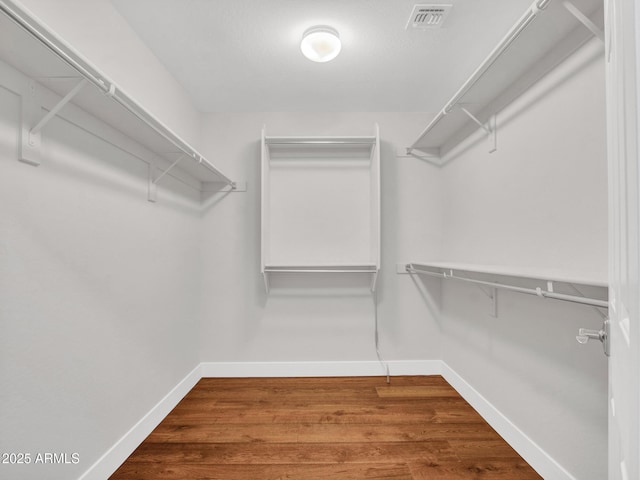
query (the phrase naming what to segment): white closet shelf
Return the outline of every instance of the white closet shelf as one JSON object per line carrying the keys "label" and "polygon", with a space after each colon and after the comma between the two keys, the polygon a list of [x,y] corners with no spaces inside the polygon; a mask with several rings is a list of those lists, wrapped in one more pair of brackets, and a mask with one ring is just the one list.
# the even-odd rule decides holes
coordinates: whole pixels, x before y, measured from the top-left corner
{"label": "white closet shelf", "polygon": [[473,264],[450,262],[430,262],[426,263],[411,263],[410,265],[428,268],[438,269],[442,271],[449,270],[488,274],[493,275],[519,277],[537,280],[558,282],[592,286],[597,287],[607,287],[608,283],[607,278],[603,275],[599,275],[591,272],[575,273],[570,273],[557,269],[550,269],[531,267],[519,267]]}
{"label": "white closet shelf", "polygon": [[[136,100],[127,94],[72,47],[44,25],[30,12],[12,0],[0,0],[0,59],[44,87],[64,98],[56,107],[62,108],[69,100],[83,110],[101,120],[154,153],[156,157],[148,160],[153,164],[155,158],[162,159],[158,164],[160,170],[153,179],[154,183],[171,170],[179,170],[202,184],[209,183],[220,183],[229,185],[233,191],[238,188],[237,184],[224,174],[201,154],[147,110]],[[55,108],[43,117],[44,124],[59,111]],[[43,125],[35,123],[28,128],[37,133]]]}
{"label": "white closet shelf", "polygon": [[265,143],[270,146],[285,145],[308,145],[320,147],[324,146],[332,148],[337,148],[349,145],[364,145],[375,146],[377,140],[375,136],[317,136],[313,137],[291,136],[265,136]]}
{"label": "white closet shelf", "polygon": [[377,265],[371,264],[369,265],[309,265],[305,266],[295,265],[265,265],[264,270],[265,272],[274,273],[377,273],[379,269]]}
{"label": "white closet shelf", "polygon": [[377,264],[367,264],[365,265],[269,265],[265,265],[262,270],[266,292],[269,293],[271,289],[271,285],[270,276],[276,274],[338,274],[342,275],[347,274],[360,275],[370,275],[369,286],[370,291],[375,293],[378,275],[380,270]]}
{"label": "white closet shelf", "polygon": [[[574,286],[596,287],[607,290],[608,282],[600,276],[591,274],[567,274],[558,270],[534,268],[524,268],[443,262],[413,263],[398,265],[398,271],[420,274],[446,279],[450,279],[468,282],[488,287],[515,291],[521,293],[534,295],[604,308],[608,307],[607,299],[591,298],[580,295]],[[510,277],[510,280],[528,280],[545,282],[545,287],[528,288],[520,285],[514,285],[503,277]],[[554,292],[554,283],[566,284],[570,285],[577,295]],[[487,281],[484,276],[495,276],[502,277],[497,281]],[[474,274],[481,274],[480,278],[471,276]]]}
{"label": "white closet shelf", "polygon": [[488,151],[496,150],[496,128],[495,115],[595,35],[603,39],[602,29],[597,25],[603,24],[603,13],[602,0],[536,0],[427,126],[412,145],[406,149],[407,155],[418,157],[440,166],[450,159],[455,147],[481,128],[489,138]]}

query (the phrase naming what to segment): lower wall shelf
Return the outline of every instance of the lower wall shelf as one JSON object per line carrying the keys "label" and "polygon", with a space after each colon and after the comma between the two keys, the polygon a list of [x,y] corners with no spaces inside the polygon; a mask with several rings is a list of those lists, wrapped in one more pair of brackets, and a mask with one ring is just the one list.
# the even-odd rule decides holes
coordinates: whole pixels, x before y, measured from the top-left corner
{"label": "lower wall shelf", "polygon": [[365,274],[371,276],[371,282],[370,287],[372,292],[375,291],[379,269],[377,265],[371,264],[366,265],[307,265],[303,266],[299,265],[265,265],[262,272],[264,277],[265,288],[267,293],[270,291],[270,275],[275,274]]}
{"label": "lower wall shelf", "polygon": [[[585,280],[576,276],[566,275],[558,275],[526,272],[518,273],[514,270],[449,263],[433,262],[435,263],[408,263],[403,268],[409,273],[431,276],[443,279],[450,279],[477,284],[486,287],[508,290],[531,295],[536,295],[542,298],[550,298],[602,308],[608,308],[608,300],[604,298],[592,298],[582,295],[573,285],[575,284],[606,289],[606,283],[594,280]],[[512,284],[514,279],[541,281],[546,284],[544,288],[537,286],[532,288]],[[574,292],[570,294],[556,292],[553,284],[557,282],[570,285]],[[489,280],[483,276],[500,277],[500,280]],[[477,274],[484,275],[479,278],[472,276]]]}

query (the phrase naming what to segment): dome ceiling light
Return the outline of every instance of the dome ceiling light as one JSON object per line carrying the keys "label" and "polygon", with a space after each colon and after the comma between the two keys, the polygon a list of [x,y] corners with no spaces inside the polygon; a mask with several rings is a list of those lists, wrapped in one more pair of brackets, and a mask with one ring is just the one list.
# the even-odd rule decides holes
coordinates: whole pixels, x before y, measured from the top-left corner
{"label": "dome ceiling light", "polygon": [[306,30],[303,35],[301,43],[301,52],[310,60],[322,63],[327,62],[337,57],[341,50],[341,43],[338,32],[334,28],[327,26],[315,26]]}

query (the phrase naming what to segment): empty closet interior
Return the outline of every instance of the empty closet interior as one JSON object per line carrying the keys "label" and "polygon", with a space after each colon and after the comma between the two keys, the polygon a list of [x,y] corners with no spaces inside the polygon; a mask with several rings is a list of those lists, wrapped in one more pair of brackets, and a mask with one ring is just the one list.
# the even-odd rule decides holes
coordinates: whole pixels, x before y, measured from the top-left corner
{"label": "empty closet interior", "polygon": [[[313,2],[264,2],[299,23],[285,27],[269,18],[257,29],[265,44],[241,40],[246,31],[224,27],[249,13],[266,14],[256,2],[88,1],[0,0],[0,344],[2,452],[77,452],[81,462],[58,465],[1,465],[0,476],[8,478],[107,478],[201,377],[391,375],[442,375],[546,479],[598,479],[607,478],[607,343],[603,337],[607,315],[607,172],[603,6],[598,0],[453,1],[441,28],[410,23],[413,2],[358,1],[319,9]],[[334,62],[313,65],[299,52],[299,36],[312,22],[337,24],[344,47]],[[229,81],[204,88],[194,80],[201,72],[184,72],[179,53],[197,59],[204,40],[231,50],[217,55],[220,64],[198,66]],[[395,60],[382,46],[384,35],[395,35],[389,47],[421,52],[446,49],[428,76],[421,58]],[[208,8],[211,29],[201,37],[187,27]],[[383,30],[353,22],[358,10],[367,18],[388,17]],[[253,47],[270,67],[263,78],[260,64],[246,70]],[[286,55],[295,57],[298,78],[292,82]],[[373,58],[391,62],[368,71]],[[167,35],[175,47],[164,52]],[[291,52],[276,50],[291,41]]]}

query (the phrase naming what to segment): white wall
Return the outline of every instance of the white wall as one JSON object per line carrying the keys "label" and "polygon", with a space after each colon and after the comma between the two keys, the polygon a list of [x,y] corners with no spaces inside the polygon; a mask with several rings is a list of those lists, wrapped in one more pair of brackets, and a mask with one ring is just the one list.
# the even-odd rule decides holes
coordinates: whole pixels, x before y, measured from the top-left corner
{"label": "white wall", "polygon": [[607,279],[607,178],[605,137],[604,70],[601,44],[590,43],[540,82],[525,95],[498,115],[498,151],[490,155],[484,140],[445,166],[442,173],[446,186],[443,204],[444,234],[443,259],[455,259],[460,262],[556,269]]}
{"label": "white wall", "polygon": [[205,116],[203,134],[206,144],[203,151],[234,178],[246,179],[249,185],[247,194],[233,194],[206,211],[204,218],[204,295],[200,349],[202,361],[322,361],[375,360],[374,337],[374,313],[372,297],[364,288],[360,291],[316,288],[303,294],[276,288],[267,297],[260,273],[260,133],[264,124],[269,135],[372,135],[374,122],[379,122],[381,135],[382,193],[382,271],[379,286],[380,341],[382,353],[387,359],[437,359],[441,357],[439,327],[434,314],[425,307],[425,300],[410,278],[394,274],[397,258],[407,260],[428,252],[438,256],[441,242],[439,227],[441,223],[439,173],[436,168],[415,159],[395,160],[397,148],[407,146],[425,124],[425,115],[384,113],[344,114],[257,113],[253,114],[213,114]]}
{"label": "white wall", "polygon": [[175,79],[149,49],[139,38],[109,0],[19,0],[22,4],[102,72],[122,90],[133,98],[166,125],[197,149],[200,147],[200,117],[187,94]]}
{"label": "white wall", "polygon": [[[607,280],[607,170],[605,138],[604,68],[601,46],[595,41],[583,49],[498,116],[498,151],[489,155],[483,141],[443,167],[443,235],[442,260],[556,270],[570,275],[579,274]],[[579,327],[600,329],[602,320],[593,308],[511,293],[499,292],[499,319],[489,317],[489,300],[479,288],[447,282],[443,289],[442,305],[444,337],[443,360],[579,480],[600,479],[607,477],[607,361],[598,342],[581,347],[574,339]]]}
{"label": "white wall", "polygon": [[574,76],[557,72],[499,116],[499,151],[488,156],[484,144],[473,146],[441,170],[415,159],[396,159],[396,149],[409,145],[428,121],[425,115],[400,113],[264,113],[204,115],[201,131],[198,116],[176,84],[106,0],[57,2],[24,0],[25,4],[121,85],[233,178],[248,181],[248,192],[210,197],[201,216],[194,210],[195,195],[176,185],[160,191],[159,204],[146,203],[146,166],[58,118],[43,130],[44,164],[36,169],[15,161],[19,106],[17,96],[0,88],[0,230],[0,338],[1,414],[3,451],[80,452],[80,465],[43,469],[2,470],[15,478],[73,478],[82,473],[200,361],[235,361],[374,360],[372,297],[321,290],[307,296],[279,292],[266,296],[260,275],[259,140],[263,123],[271,135],[371,134],[374,121],[380,124],[382,142],[382,273],[379,285],[381,350],[387,360],[441,358],[578,479],[606,478],[606,363],[598,345],[578,346],[573,339],[578,326],[597,328],[601,319],[589,308],[514,295],[501,295],[498,319],[487,318],[487,298],[477,289],[425,280],[395,274],[395,263],[432,259],[500,265],[535,266],[606,276],[606,175],[602,62],[571,61],[562,68],[578,73]]}
{"label": "white wall", "polygon": [[[66,480],[79,477],[199,363],[196,344],[200,270],[200,226],[194,192],[167,179],[156,204],[147,202],[147,165],[84,130],[94,128],[84,114],[68,106],[65,112],[80,115],[83,130],[57,116],[42,130],[42,165],[36,168],[17,161],[17,143],[20,112],[19,96],[0,86],[0,385],[0,452],[31,453],[33,462],[37,453],[79,453],[78,465],[0,465],[1,478]],[[120,146],[139,148],[104,126],[100,133],[121,139]]]}

